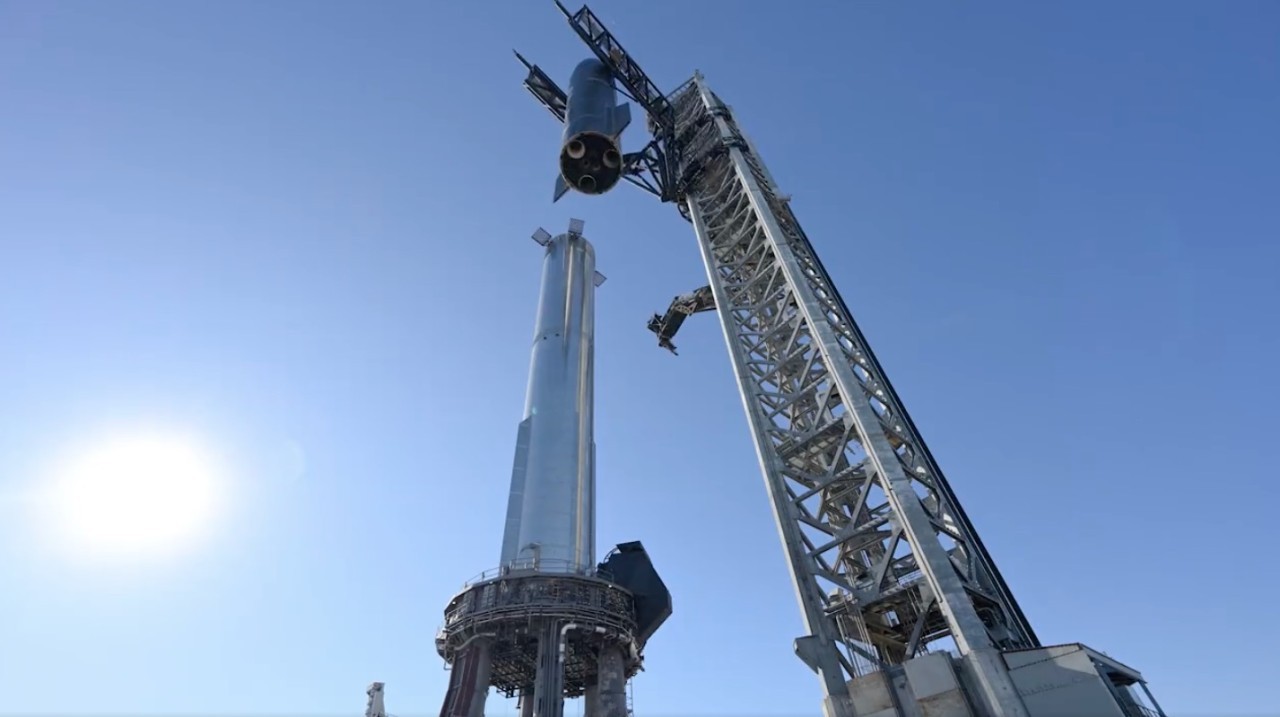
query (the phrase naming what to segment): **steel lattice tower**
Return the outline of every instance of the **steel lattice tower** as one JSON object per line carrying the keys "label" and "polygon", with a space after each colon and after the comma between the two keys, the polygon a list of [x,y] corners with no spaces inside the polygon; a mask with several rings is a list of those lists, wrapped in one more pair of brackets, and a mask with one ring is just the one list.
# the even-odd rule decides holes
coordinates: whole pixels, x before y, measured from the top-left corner
{"label": "steel lattice tower", "polygon": [[749,140],[740,132],[733,114],[698,77],[674,95],[677,134],[687,138],[680,153],[685,165],[699,168],[686,188],[685,207],[695,230],[805,622],[811,634],[797,641],[796,652],[822,679],[832,715],[852,714],[843,704],[859,658],[894,665],[916,655],[924,644],[950,635],[961,653],[973,658],[981,689],[1009,715],[1025,714],[1004,696],[1015,692],[1004,669],[985,669],[999,647],[1036,647],[1033,632],[888,381],[809,242]]}
{"label": "steel lattice tower", "polygon": [[[614,74],[622,91],[647,111],[652,139],[641,151],[626,154],[627,180],[676,205],[693,226],[710,284],[676,299],[665,316],[656,315],[650,325],[664,347],[687,315],[713,309],[719,317],[808,635],[795,640],[796,655],[821,678],[825,717],[852,717],[859,714],[1032,716],[1085,713],[1123,717],[1163,717],[1137,671],[1079,644],[1043,647],[930,452],[777,185],[732,112],[697,74],[671,94],[663,94],[587,6],[572,13],[556,2],[574,30]],[[559,119],[564,120],[564,94],[543,70],[528,63],[527,89]],[[1097,673],[1087,689],[1055,677],[1054,669],[1080,675],[1083,668]]]}

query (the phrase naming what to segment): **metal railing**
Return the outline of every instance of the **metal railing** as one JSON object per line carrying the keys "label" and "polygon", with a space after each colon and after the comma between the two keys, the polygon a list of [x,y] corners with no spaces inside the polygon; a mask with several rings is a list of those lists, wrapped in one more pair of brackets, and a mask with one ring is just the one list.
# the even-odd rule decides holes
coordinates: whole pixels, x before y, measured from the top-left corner
{"label": "metal railing", "polygon": [[504,566],[488,569],[469,579],[462,585],[461,590],[465,590],[477,584],[509,575],[537,573],[571,575],[594,577],[612,581],[611,574],[594,566],[584,566],[572,561],[560,559],[534,559],[530,558],[514,561]]}
{"label": "metal railing", "polygon": [[1126,713],[1126,717],[1164,717],[1160,712],[1152,708],[1136,703],[1122,704],[1122,710]]}

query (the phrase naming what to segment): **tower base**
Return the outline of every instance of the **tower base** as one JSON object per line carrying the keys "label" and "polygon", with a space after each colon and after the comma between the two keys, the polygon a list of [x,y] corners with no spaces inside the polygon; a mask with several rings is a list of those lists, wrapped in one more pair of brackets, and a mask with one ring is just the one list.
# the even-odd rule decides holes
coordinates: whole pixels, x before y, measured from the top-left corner
{"label": "tower base", "polygon": [[[1144,684],[1141,673],[1079,643],[1006,651],[996,656],[1006,667],[1021,703],[1030,717],[1165,717]],[[942,652],[923,654],[900,664],[857,677],[848,683],[855,713],[872,717],[1004,717],[999,710],[981,703],[967,659]]]}
{"label": "tower base", "polygon": [[521,714],[527,717],[562,717],[564,698],[586,696],[586,717],[626,717],[625,682],[641,669],[641,645],[637,640],[634,599],[630,591],[599,576],[513,571],[469,586],[451,600],[445,614],[445,624],[436,640],[438,652],[453,669],[441,717],[482,717],[485,695],[490,685],[507,697],[521,697]]}

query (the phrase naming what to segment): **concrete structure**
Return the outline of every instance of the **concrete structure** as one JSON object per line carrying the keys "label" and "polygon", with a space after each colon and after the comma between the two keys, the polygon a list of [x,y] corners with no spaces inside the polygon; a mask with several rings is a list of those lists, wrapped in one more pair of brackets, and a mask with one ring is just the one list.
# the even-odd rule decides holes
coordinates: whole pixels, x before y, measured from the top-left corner
{"label": "concrete structure", "polygon": [[[573,13],[556,2],[572,28],[614,76],[620,90],[645,110],[652,139],[643,150],[624,156],[624,179],[675,205],[693,227],[709,284],[677,298],[666,316],[655,315],[649,326],[666,348],[685,317],[704,310],[718,314],[805,624],[805,634],[795,641],[796,655],[819,676],[825,717],[944,715],[1003,717],[1094,714],[1161,715],[1158,705],[1135,702],[1134,695],[1146,694],[1139,675],[1083,647],[1045,648],[1040,641],[857,325],[782,192],[735,116],[698,74],[670,94],[663,93],[587,6]],[[535,67],[531,67],[524,86],[562,122],[566,94]]]}
{"label": "concrete structure", "polygon": [[582,221],[572,220],[568,232],[554,237],[540,228],[532,237],[545,250],[524,417],[519,425],[500,566],[468,584],[448,605],[436,648],[453,670],[440,717],[483,717],[490,686],[508,697],[519,696],[522,717],[562,717],[565,697],[584,697],[585,717],[627,717],[627,680],[641,668],[644,645],[671,612],[670,596],[639,542],[620,544],[599,565],[595,561],[595,452],[593,436],[594,292],[605,278],[596,271],[594,249],[582,235]]}

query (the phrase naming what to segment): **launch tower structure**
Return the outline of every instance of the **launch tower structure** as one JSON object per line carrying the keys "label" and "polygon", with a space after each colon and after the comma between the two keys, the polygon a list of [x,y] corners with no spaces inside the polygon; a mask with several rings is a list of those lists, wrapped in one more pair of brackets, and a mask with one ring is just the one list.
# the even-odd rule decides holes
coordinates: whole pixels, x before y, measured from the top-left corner
{"label": "launch tower structure", "polygon": [[[556,1],[574,31],[613,73],[620,91],[646,111],[651,138],[640,151],[624,154],[624,179],[675,205],[692,225],[709,285],[677,298],[666,314],[649,323],[665,347],[687,314],[715,310],[721,324],[807,632],[795,641],[795,654],[820,677],[824,716],[1042,717],[1083,714],[1114,717],[1165,717],[1137,671],[1078,643],[1044,647],[902,403],[777,184],[733,112],[698,73],[671,93],[663,93],[587,6],[573,13]],[[527,64],[526,88],[563,123],[566,94],[538,66]]]}

